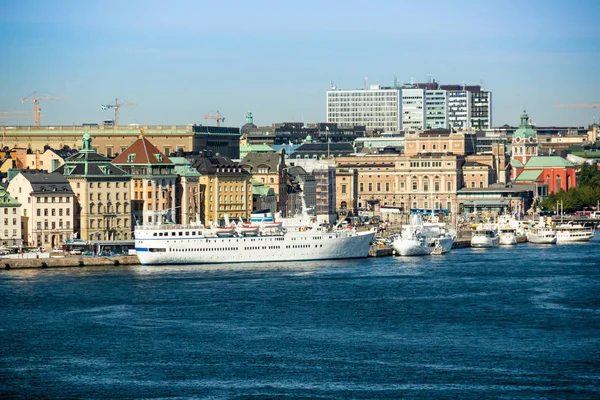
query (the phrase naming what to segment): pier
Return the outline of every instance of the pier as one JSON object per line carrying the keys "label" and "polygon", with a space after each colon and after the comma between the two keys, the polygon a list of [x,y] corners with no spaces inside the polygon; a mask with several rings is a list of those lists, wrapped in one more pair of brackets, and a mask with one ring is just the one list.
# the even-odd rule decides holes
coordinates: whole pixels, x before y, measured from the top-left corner
{"label": "pier", "polygon": [[127,256],[103,257],[58,257],[36,258],[4,258],[0,259],[0,269],[8,270],[17,269],[33,269],[56,268],[87,267],[105,266],[140,265],[137,255],[125,255]]}

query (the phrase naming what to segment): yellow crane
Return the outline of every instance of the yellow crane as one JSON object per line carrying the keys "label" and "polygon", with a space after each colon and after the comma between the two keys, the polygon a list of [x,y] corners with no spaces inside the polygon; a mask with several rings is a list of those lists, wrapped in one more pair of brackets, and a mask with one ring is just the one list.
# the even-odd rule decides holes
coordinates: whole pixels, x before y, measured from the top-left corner
{"label": "yellow crane", "polygon": [[5,112],[0,112],[0,119],[21,119],[30,118],[33,116],[32,115],[25,111],[9,111]]}
{"label": "yellow crane", "polygon": [[135,106],[138,104],[132,103],[119,103],[117,98],[115,98],[115,102],[112,104],[105,104],[101,105],[101,106],[103,110],[108,110],[112,108],[114,108],[115,114],[114,122],[114,126],[118,126],[119,124],[119,108],[122,107],[131,106]]}
{"label": "yellow crane", "polygon": [[21,98],[22,103],[32,101],[34,106],[34,126],[39,127],[40,125],[41,113],[41,109],[39,105],[39,101],[44,100],[50,100],[63,99],[67,96],[49,96],[37,97],[36,92],[33,92],[33,95],[28,97]]}
{"label": "yellow crane", "polygon": [[222,122],[226,119],[225,118],[221,116],[220,111],[219,113],[218,109],[214,115],[204,115],[204,118],[207,119],[212,119],[216,120],[216,125],[217,127],[220,126],[220,122]]}
{"label": "yellow crane", "polygon": [[555,105],[555,108],[600,108],[600,104],[558,104],[560,105]]}

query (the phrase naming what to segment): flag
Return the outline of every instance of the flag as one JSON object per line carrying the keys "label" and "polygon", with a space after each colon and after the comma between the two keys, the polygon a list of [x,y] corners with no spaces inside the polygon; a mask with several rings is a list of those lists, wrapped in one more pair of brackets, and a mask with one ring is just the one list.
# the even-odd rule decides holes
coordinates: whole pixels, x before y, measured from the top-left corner
{"label": "flag", "polygon": [[329,127],[327,126],[325,127],[326,131],[329,131]]}

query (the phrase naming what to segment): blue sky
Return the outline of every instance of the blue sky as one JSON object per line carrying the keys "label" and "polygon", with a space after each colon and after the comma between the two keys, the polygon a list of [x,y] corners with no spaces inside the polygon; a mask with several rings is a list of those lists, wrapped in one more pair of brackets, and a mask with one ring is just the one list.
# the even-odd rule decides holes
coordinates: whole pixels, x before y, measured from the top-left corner
{"label": "blue sky", "polygon": [[[35,91],[40,95],[68,96],[64,99],[41,102],[43,125],[76,124],[112,119],[112,111],[102,111],[100,105],[117,99],[138,105],[120,109],[120,123],[179,125],[191,123],[215,124],[202,116],[219,110],[226,119],[224,125],[239,126],[245,122],[245,112],[251,109],[259,126],[284,121],[325,122],[325,93],[332,79],[338,88],[353,89],[369,84],[392,85],[395,76],[402,82],[427,80],[429,75],[442,83],[482,84],[493,93],[493,125],[517,124],[524,105],[537,125],[586,125],[600,118],[600,109],[557,109],[553,105],[568,103],[600,103],[600,1],[352,1],[190,1],[30,1],[0,1],[0,111],[32,110],[32,104],[19,101]],[[30,120],[0,119],[2,125],[33,124]]]}

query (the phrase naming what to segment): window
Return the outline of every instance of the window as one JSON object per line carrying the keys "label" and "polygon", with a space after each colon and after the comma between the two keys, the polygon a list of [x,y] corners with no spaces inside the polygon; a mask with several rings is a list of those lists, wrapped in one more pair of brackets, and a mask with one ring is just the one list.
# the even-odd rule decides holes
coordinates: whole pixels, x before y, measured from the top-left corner
{"label": "window", "polygon": [[447,182],[447,191],[449,191],[449,193],[452,189],[452,182],[448,181],[450,182]]}
{"label": "window", "polygon": [[341,186],[341,192],[342,194],[346,194],[347,192],[346,193],[347,188],[346,190],[346,185],[344,184],[342,185]]}
{"label": "window", "polygon": [[135,153],[130,154],[128,156],[128,160],[126,161],[130,162],[134,162],[135,157]]}
{"label": "window", "polygon": [[66,216],[70,216],[70,208],[67,208],[66,211]]}
{"label": "window", "polygon": [[372,188],[372,184],[370,181],[368,184],[368,190],[370,193],[373,189]]}
{"label": "window", "polygon": [[360,188],[359,188],[362,193],[364,190],[364,185],[361,181],[360,186]]}
{"label": "window", "polygon": [[48,208],[44,209],[44,216],[48,216],[48,209],[46,209]]}
{"label": "window", "polygon": [[38,217],[41,216],[41,209],[37,209],[37,215]]}
{"label": "window", "polygon": [[390,190],[390,183],[388,182],[386,182],[385,187],[386,192],[389,192]]}
{"label": "window", "polygon": [[379,182],[377,182],[377,190],[378,192],[381,191],[381,183]]}
{"label": "window", "polygon": [[435,183],[434,181],[434,191],[439,192],[440,190],[440,183],[436,181]]}
{"label": "window", "polygon": [[417,191],[417,182],[415,181],[413,181],[412,185],[412,189],[413,191]]}

